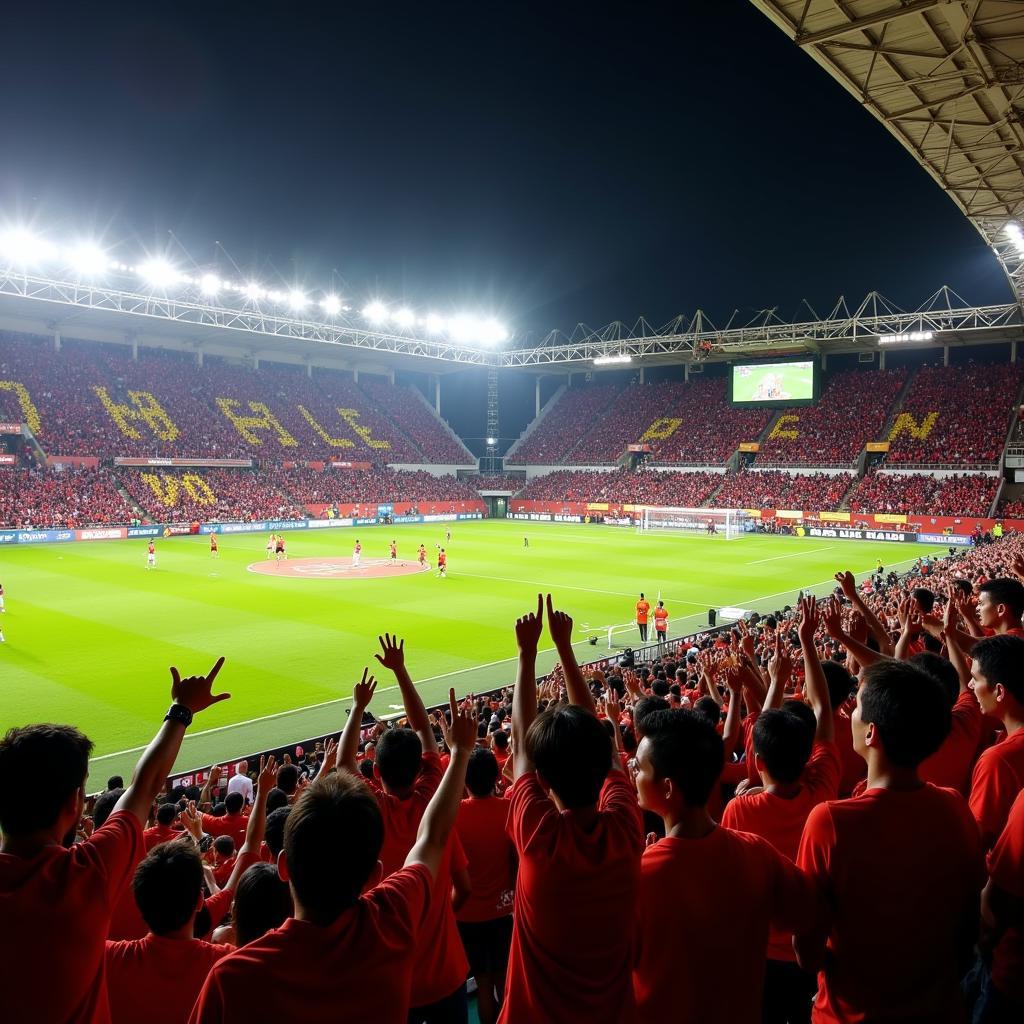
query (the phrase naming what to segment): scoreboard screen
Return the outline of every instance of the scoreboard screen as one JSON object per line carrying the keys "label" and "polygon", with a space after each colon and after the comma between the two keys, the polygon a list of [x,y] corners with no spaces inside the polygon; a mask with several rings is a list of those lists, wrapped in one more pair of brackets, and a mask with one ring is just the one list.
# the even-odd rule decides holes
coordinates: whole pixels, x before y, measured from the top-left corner
{"label": "scoreboard screen", "polygon": [[784,362],[740,364],[731,366],[730,385],[730,401],[734,406],[788,406],[814,403],[818,396],[819,377],[817,363],[813,360],[801,360]]}

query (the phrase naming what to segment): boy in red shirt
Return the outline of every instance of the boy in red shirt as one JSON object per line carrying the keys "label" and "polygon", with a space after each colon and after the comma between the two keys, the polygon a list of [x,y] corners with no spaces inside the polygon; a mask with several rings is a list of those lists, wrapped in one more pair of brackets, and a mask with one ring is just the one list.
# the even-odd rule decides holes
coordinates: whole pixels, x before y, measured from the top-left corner
{"label": "boy in red shirt", "polygon": [[377,1024],[406,1024],[413,967],[420,933],[428,917],[431,890],[443,862],[463,791],[467,760],[476,740],[476,720],[471,711],[460,711],[450,691],[452,760],[422,818],[416,840],[404,866],[382,882],[380,857],[384,836],[384,820],[377,800],[361,779],[344,770],[318,779],[306,788],[289,812],[278,870],[291,889],[296,916],[220,961],[212,969],[192,1013],[191,1024],[248,1024],[253,1021],[323,1021],[337,1019],[373,1021]]}
{"label": "boy in red shirt", "polygon": [[221,657],[208,675],[182,679],[172,667],[171,707],[157,735],[138,762],[129,788],[121,795],[110,818],[85,841],[71,846],[83,809],[91,741],[70,726],[37,725],[11,729],[0,742],[0,830],[0,894],[4,932],[8,939],[0,966],[0,989],[5,1019],[12,1021],[45,1021],[49,1024],[106,1024],[110,1019],[104,971],[104,949],[111,913],[143,853],[142,826],[173,765],[186,728],[195,714],[230,695],[212,695],[211,687],[224,661]]}
{"label": "boy in red shirt", "polygon": [[950,728],[950,710],[938,681],[905,662],[881,661],[865,669],[852,718],[854,745],[868,765],[867,789],[860,797],[817,805],[808,816],[797,862],[816,882],[831,912],[826,927],[796,935],[795,948],[802,967],[818,970],[818,993],[811,1019],[817,1023],[880,1020],[963,1022],[965,1012],[958,985],[975,939],[979,894],[985,876],[978,830],[961,795],[921,782],[917,766],[940,746]]}
{"label": "boy in red shirt", "polygon": [[[761,836],[790,861],[795,862],[803,829],[810,811],[820,802],[837,799],[842,766],[834,735],[832,708],[828,689],[815,644],[815,633],[819,620],[816,598],[812,595],[800,599],[799,635],[805,668],[805,691],[815,719],[813,733],[793,704],[762,712],[754,728],[754,759],[763,785],[759,792],[735,798],[727,806],[721,820],[724,827]],[[808,1021],[816,985],[814,977],[798,967],[792,947],[792,933],[773,929],[770,937],[764,991],[764,1024]]]}
{"label": "boy in red shirt", "polygon": [[172,827],[178,814],[178,806],[173,803],[163,803],[158,807],[156,815],[156,824],[152,827],[145,829],[143,836],[145,848],[147,853],[157,845],[181,837],[182,833]]}
{"label": "boy in red shirt", "polygon": [[708,812],[708,801],[724,766],[724,744],[712,725],[700,716],[681,709],[658,713],[646,722],[647,734],[637,750],[637,785],[641,806],[662,816],[667,836],[647,848],[643,856],[636,910],[636,945],[632,977],[639,1021],[698,1021],[702,1024],[757,1024],[761,1019],[762,987],[770,925],[792,930],[811,924],[815,909],[814,890],[795,865],[763,838],[718,826]]}
{"label": "boy in red shirt", "polygon": [[1006,733],[1006,737],[984,751],[975,765],[971,784],[970,806],[980,829],[985,848],[993,844],[1005,826],[1010,807],[1024,785],[1024,639],[1015,635],[1000,635],[979,640],[972,650],[972,686],[982,712],[999,720]]}
{"label": "boy in red shirt", "polygon": [[462,801],[456,823],[456,830],[467,858],[471,893],[456,913],[459,931],[477,987],[477,1009],[481,1024],[494,1024],[503,995],[512,931],[512,914],[516,872],[515,849],[507,833],[510,802],[495,795],[499,774],[499,764],[491,750],[477,747],[470,756],[466,778],[466,786],[470,796]]}
{"label": "boy in red shirt", "polygon": [[[979,586],[976,614],[985,637],[1008,634],[1024,638],[1022,619],[1024,612],[1024,584],[1017,580],[1006,577],[987,580]],[[960,648],[969,653],[980,640],[971,634],[956,630],[955,635]]]}
{"label": "boy in red shirt", "polygon": [[547,623],[564,671],[570,706],[558,705],[538,715],[535,658],[544,620],[541,595],[536,610],[516,622],[519,663],[513,699],[514,767],[515,781],[507,796],[510,806],[509,830],[520,860],[514,907],[513,935],[504,1002],[499,1020],[505,1024],[544,1021],[626,1024],[634,1019],[634,1000],[631,983],[632,921],[643,843],[642,818],[633,791],[613,750],[611,737],[596,716],[594,700],[575,659],[571,642],[572,618],[553,609],[550,594],[547,599]]}

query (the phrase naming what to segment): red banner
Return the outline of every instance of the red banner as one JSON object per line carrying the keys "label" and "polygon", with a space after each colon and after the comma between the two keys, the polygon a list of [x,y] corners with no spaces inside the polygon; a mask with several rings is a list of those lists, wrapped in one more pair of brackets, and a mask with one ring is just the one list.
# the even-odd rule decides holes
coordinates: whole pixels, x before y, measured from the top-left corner
{"label": "red banner", "polygon": [[367,462],[333,461],[329,465],[335,469],[352,469],[365,471],[371,469],[371,464]]}
{"label": "red banner", "polygon": [[16,464],[16,455],[3,453],[0,456],[0,466],[12,466]]}
{"label": "red banner", "polygon": [[217,468],[252,468],[252,459],[183,458],[138,458],[116,457],[113,463],[118,466],[135,467],[194,467]]}
{"label": "red banner", "polygon": [[20,435],[22,432],[22,425],[18,423],[0,422],[0,434],[15,434]]}
{"label": "red banner", "polygon": [[69,456],[56,455],[47,457],[47,465],[50,467],[59,467],[64,466],[94,469],[98,468],[100,461],[98,457]]}

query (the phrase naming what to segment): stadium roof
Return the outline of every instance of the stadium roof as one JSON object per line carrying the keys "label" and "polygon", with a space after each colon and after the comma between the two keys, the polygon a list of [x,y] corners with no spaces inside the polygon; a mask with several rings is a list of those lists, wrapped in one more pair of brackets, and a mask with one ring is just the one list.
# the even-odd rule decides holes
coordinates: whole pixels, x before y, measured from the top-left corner
{"label": "stadium roof", "polygon": [[823,67],[903,144],[973,223],[1000,260],[1019,303],[1024,303],[1024,235],[1008,226],[1024,216],[1024,4],[1016,0],[750,0],[810,56]]}

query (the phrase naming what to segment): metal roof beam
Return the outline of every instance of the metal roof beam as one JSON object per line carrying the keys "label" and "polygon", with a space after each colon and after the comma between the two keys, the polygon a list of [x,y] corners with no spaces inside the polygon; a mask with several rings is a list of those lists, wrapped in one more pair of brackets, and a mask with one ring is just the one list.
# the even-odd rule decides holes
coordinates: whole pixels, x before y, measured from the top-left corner
{"label": "metal roof beam", "polygon": [[853,32],[860,31],[880,24],[884,24],[905,16],[926,11],[948,2],[948,0],[910,0],[910,2],[899,6],[854,19],[846,23],[815,32],[798,34],[794,40],[799,46],[804,47],[819,44]]}

